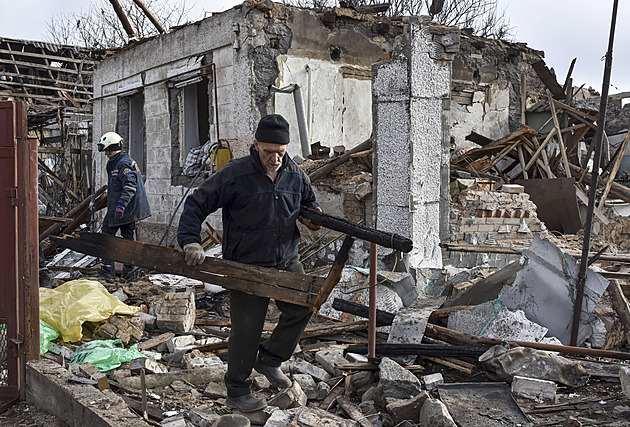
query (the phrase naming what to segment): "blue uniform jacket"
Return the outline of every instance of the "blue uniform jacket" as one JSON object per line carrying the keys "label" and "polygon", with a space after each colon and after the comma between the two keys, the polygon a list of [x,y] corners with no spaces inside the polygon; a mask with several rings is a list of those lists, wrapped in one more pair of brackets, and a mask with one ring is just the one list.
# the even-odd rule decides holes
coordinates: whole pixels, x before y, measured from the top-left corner
{"label": "blue uniform jacket", "polygon": [[297,254],[300,235],[296,222],[301,206],[312,208],[318,207],[308,176],[286,155],[275,181],[272,181],[261,164],[258,153],[252,144],[250,150],[250,155],[233,160],[203,182],[201,186],[186,199],[179,224],[178,241],[181,247],[189,243],[200,242],[201,224],[210,213],[222,208],[223,234],[223,243],[222,248],[223,258],[243,263],[269,267],[275,266],[289,259]]}
{"label": "blue uniform jacket", "polygon": [[[151,215],[149,204],[147,198],[143,180],[136,162],[125,152],[123,150],[107,161],[106,169],[108,174],[108,192],[107,205],[108,209],[106,217],[109,226],[117,226],[126,224],[144,219]],[[119,203],[125,206],[125,211],[122,219],[115,219],[115,210]]]}

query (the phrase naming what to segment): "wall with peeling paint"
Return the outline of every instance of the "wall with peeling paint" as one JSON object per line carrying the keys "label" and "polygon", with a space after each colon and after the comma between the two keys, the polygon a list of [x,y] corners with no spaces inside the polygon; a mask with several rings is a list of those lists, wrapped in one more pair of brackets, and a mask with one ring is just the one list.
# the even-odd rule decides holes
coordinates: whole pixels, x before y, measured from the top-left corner
{"label": "wall with peeling paint", "polygon": [[[331,147],[342,145],[351,148],[366,140],[371,135],[371,85],[370,65],[392,46],[396,36],[402,32],[402,25],[375,25],[378,18],[348,10],[320,12],[297,8],[278,3],[265,2],[254,5],[247,3],[168,33],[129,46],[101,63],[95,73],[94,132],[95,141],[105,132],[117,129],[117,98],[130,89],[143,91],[145,101],[143,112],[146,123],[146,187],[153,216],[140,224],[139,235],[142,240],[153,242],[158,241],[192,178],[174,176],[175,162],[180,170],[184,159],[176,142],[181,140],[182,126],[171,102],[173,86],[183,79],[198,75],[201,66],[214,63],[216,70],[219,137],[228,141],[236,158],[248,154],[257,122],[264,114],[277,113],[285,115],[291,124],[292,131],[289,155],[301,153],[295,108],[292,95],[274,93],[270,87],[297,83],[303,87],[303,100],[308,103],[308,77],[305,66],[311,69],[311,111],[312,141]],[[100,153],[95,153],[96,186],[106,183],[105,165],[107,159]],[[210,117],[210,139],[215,141],[216,122]],[[220,214],[210,217],[210,225],[220,228]],[[174,76],[188,71],[185,76]]]}

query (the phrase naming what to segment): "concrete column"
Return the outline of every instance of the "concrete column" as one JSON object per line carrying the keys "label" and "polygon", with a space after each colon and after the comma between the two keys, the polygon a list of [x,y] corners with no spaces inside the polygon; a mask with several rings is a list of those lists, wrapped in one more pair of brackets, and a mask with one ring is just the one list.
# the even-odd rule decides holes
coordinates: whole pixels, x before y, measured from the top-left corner
{"label": "concrete column", "polygon": [[392,55],[391,59],[377,63],[373,67],[373,90],[375,145],[375,207],[377,228],[397,233],[411,238],[415,245],[410,257],[411,268],[442,268],[442,256],[439,244],[440,237],[448,235],[449,183],[449,124],[442,111],[449,108],[452,57],[459,47],[459,29],[431,23],[409,24],[405,48]]}

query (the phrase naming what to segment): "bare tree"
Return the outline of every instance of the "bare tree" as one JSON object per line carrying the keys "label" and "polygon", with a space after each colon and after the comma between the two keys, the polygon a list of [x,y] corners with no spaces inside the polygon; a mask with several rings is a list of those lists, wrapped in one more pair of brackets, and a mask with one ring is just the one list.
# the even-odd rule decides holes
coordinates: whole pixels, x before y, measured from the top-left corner
{"label": "bare tree", "polygon": [[[475,34],[488,38],[507,39],[512,37],[512,28],[505,14],[505,9],[499,9],[498,0],[339,0],[339,5],[343,7],[354,7],[390,3],[390,6],[386,13],[390,16],[421,15],[429,15],[435,20],[445,25],[456,26],[463,28],[472,28]],[[287,3],[303,7],[312,7],[317,8],[332,7],[337,4],[337,0],[283,0]]]}
{"label": "bare tree", "polygon": [[[100,49],[122,47],[127,43],[129,38],[115,12],[109,0],[95,0],[89,3],[87,11],[82,10],[77,13],[63,13],[52,17],[47,24],[48,34],[47,41],[58,44],[76,45],[94,49]],[[185,21],[190,10],[186,9],[185,0],[174,1],[164,0],[144,0],[144,3],[164,28],[169,28],[180,24]],[[157,34],[157,30],[138,6],[131,0],[118,0],[133,30],[138,37],[148,37]]]}

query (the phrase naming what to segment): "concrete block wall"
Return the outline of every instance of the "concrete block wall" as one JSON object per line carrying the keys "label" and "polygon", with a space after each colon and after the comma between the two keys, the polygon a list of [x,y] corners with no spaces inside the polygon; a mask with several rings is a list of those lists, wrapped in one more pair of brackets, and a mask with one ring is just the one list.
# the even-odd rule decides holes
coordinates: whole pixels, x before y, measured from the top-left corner
{"label": "concrete block wall", "polygon": [[373,97],[375,124],[375,207],[377,228],[400,234],[413,240],[414,248],[410,255],[410,266],[417,268],[442,268],[442,255],[439,244],[441,236],[448,228],[448,153],[449,141],[448,124],[443,111],[449,107],[451,62],[459,41],[459,33],[457,29],[426,22],[418,24],[410,24],[405,48],[398,52],[394,52],[391,59],[374,64],[373,79]]}

